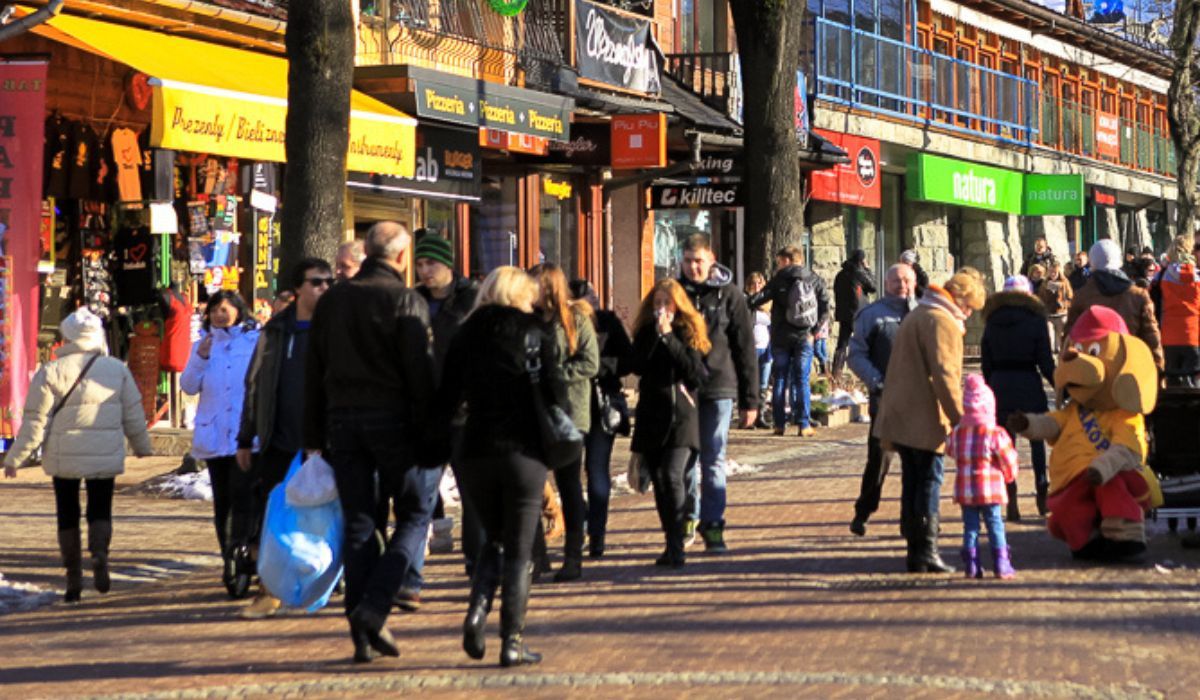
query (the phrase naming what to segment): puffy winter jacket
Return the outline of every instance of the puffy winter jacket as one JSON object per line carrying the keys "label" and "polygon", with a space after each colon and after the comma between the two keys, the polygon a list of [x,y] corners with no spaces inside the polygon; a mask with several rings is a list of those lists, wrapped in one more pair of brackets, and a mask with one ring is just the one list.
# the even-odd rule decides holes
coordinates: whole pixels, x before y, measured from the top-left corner
{"label": "puffy winter jacket", "polygon": [[[244,401],[246,376],[258,339],[259,331],[242,325],[227,329],[213,329],[202,336],[193,347],[187,366],[180,377],[180,386],[184,393],[200,396],[193,435],[192,457],[200,459],[234,455],[237,449],[237,438]],[[197,351],[206,336],[211,335],[213,340],[208,359],[200,357]]]}
{"label": "puffy winter jacket", "polygon": [[981,313],[986,323],[981,342],[981,371],[987,383],[994,391],[996,400],[996,421],[1002,425],[1010,413],[1017,411],[1044,413],[1047,409],[1047,398],[1042,378],[1052,385],[1055,366],[1052,354],[1046,308],[1040,300],[1029,294],[1012,291],[992,294]]}
{"label": "puffy winter jacket", "polygon": [[[43,365],[34,375],[25,404],[23,421],[14,445],[4,460],[7,466],[23,466],[45,438],[42,469],[50,476],[73,479],[97,479],[112,478],[124,472],[125,438],[129,438],[136,455],[145,456],[152,453],[140,393],[130,372],[122,361],[108,356],[99,356],[51,422],[50,413],[67,393],[93,355],[72,343],[59,349],[57,359]],[[45,433],[48,421],[51,431]]]}
{"label": "puffy winter jacket", "polygon": [[1200,283],[1196,279],[1194,265],[1174,263],[1167,268],[1161,276],[1160,286],[1162,299],[1162,342],[1164,346],[1177,346],[1194,347],[1200,345]]}
{"label": "puffy winter jacket", "polygon": [[694,282],[683,276],[678,280],[696,308],[705,318],[712,347],[705,360],[708,375],[700,390],[700,397],[706,400],[737,399],[738,407],[744,410],[758,408],[759,393],[757,356],[754,343],[752,318],[743,292],[732,283],[733,275],[727,267],[716,263],[712,269],[708,280],[701,283]]}

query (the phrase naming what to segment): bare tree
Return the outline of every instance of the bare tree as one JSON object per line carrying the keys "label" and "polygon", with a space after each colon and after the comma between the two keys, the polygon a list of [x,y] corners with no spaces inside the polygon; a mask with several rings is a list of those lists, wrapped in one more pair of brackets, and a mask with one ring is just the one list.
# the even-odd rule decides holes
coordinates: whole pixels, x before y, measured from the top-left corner
{"label": "bare tree", "polygon": [[1197,176],[1200,165],[1200,71],[1197,61],[1197,36],[1200,29],[1200,0],[1176,0],[1169,46],[1173,55],[1174,65],[1168,92],[1168,122],[1176,152],[1178,200],[1176,225],[1180,235],[1193,236],[1200,216],[1197,199]]}
{"label": "bare tree", "polygon": [[289,61],[288,82],[288,110],[286,122],[286,170],[284,187],[285,199],[282,215],[281,269],[287,271],[302,257],[313,256],[332,261],[343,233],[347,151],[349,143],[350,98],[354,64],[354,18],[349,0],[306,0],[290,4],[285,43]]}
{"label": "bare tree", "polygon": [[730,0],[742,69],[744,93],[743,117],[745,160],[743,187],[746,194],[746,262],[750,269],[771,270],[776,249],[791,244],[799,245],[803,232],[804,205],[801,194],[798,145],[794,134],[796,74],[803,42],[804,0]]}

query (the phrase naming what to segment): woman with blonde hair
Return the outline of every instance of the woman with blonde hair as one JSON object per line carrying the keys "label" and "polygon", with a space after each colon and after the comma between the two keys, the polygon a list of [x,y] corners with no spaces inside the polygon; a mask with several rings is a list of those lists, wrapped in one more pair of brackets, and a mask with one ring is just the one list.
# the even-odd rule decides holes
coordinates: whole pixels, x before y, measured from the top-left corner
{"label": "woman with blonde hair", "polygon": [[943,457],[946,437],[962,416],[962,370],[965,323],[971,314],[984,306],[986,295],[982,276],[975,268],[963,267],[943,285],[930,285],[914,310],[905,317],[896,333],[886,374],[887,378],[873,432],[886,448],[893,449],[900,455],[902,466],[901,521],[907,544],[907,571],[917,573],[946,573],[954,570],[940,558],[937,544],[940,488],[943,480]]}
{"label": "woman with blonde hair", "polygon": [[634,326],[634,372],[640,375],[638,401],[631,450],[638,455],[653,480],[655,502],[666,543],[666,551],[655,561],[656,565],[680,568],[685,564],[684,531],[688,515],[685,511],[686,488],[684,475],[687,464],[700,448],[697,391],[706,374],[703,357],[711,348],[705,321],[690,301],[681,285],[672,278],[659,281],[642,302]]}
{"label": "woman with blonde hair", "polygon": [[[469,606],[463,629],[463,650],[474,659],[484,658],[486,620],[498,585],[502,591],[500,664],[506,666],[537,663],[541,657],[527,649],[522,640],[532,576],[531,555],[540,516],[547,469],[536,414],[534,391],[543,391],[543,401],[565,405],[566,397],[554,341],[532,309],[539,290],[536,281],[517,267],[502,267],[493,271],[481,286],[476,305],[451,342],[444,365],[442,386],[436,398],[432,425],[448,434],[449,426],[465,403],[467,416],[456,455],[457,475],[463,494],[478,514],[487,537],[474,566]],[[537,347],[537,363],[529,363],[527,347]],[[529,364],[541,364],[534,382]]]}
{"label": "woman with blonde hair", "polygon": [[[585,435],[591,426],[591,380],[598,374],[600,366],[599,348],[589,306],[586,301],[571,301],[567,280],[561,268],[551,262],[535,266],[532,273],[539,283],[540,292],[535,307],[555,336],[560,366],[568,395],[567,411],[576,427]],[[564,540],[564,562],[553,579],[558,583],[581,578],[586,508],[583,495],[582,458],[575,463],[554,469],[554,477],[561,498],[566,528]]]}

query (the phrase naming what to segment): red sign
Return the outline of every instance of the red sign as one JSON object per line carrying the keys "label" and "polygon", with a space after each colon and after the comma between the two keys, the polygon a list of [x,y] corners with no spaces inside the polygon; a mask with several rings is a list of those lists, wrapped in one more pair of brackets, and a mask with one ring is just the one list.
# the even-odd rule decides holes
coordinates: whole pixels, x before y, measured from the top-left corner
{"label": "red sign", "polygon": [[666,154],[666,137],[667,131],[666,116],[663,112],[654,114],[616,115],[612,118],[611,127],[612,165],[614,169],[653,168],[665,166],[667,161]]}
{"label": "red sign", "polygon": [[19,428],[31,371],[36,361],[39,302],[37,264],[40,257],[44,128],[47,63],[40,61],[0,61],[0,257],[6,261],[0,279],[0,376],[0,437],[11,439]]}
{"label": "red sign", "polygon": [[830,169],[811,172],[811,195],[813,199],[872,208],[881,208],[881,180],[880,145],[878,140],[820,130],[813,131],[844,150],[850,159],[849,163],[837,165]]}
{"label": "red sign", "polygon": [[548,139],[542,137],[516,133],[482,127],[480,131],[480,146],[499,150],[536,155],[546,155],[548,151]]}
{"label": "red sign", "polygon": [[1097,152],[1100,157],[1120,160],[1120,121],[1117,115],[1104,112],[1097,112],[1095,136]]}

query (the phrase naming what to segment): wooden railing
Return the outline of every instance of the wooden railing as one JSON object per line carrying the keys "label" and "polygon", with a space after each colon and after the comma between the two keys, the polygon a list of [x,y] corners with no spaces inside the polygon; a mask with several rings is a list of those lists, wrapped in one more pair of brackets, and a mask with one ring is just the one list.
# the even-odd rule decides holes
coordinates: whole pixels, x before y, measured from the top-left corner
{"label": "wooden railing", "polygon": [[732,111],[737,79],[734,69],[734,55],[730,53],[697,53],[693,54],[667,54],[665,68],[667,72],[688,87],[713,107],[727,114]]}

